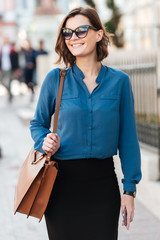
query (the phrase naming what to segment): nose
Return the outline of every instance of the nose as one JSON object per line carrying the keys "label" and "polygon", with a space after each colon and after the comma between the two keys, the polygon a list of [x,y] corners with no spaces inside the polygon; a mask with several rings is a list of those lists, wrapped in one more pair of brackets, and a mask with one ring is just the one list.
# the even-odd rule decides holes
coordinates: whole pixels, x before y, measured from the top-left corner
{"label": "nose", "polygon": [[71,39],[78,39],[78,38],[75,32],[73,32]]}

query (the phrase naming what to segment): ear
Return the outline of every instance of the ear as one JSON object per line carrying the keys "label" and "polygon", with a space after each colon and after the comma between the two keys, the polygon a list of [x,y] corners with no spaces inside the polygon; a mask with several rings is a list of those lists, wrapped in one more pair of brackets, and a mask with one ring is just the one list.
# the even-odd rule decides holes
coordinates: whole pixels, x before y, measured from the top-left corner
{"label": "ear", "polygon": [[97,42],[101,41],[103,36],[103,30],[101,29],[97,31]]}

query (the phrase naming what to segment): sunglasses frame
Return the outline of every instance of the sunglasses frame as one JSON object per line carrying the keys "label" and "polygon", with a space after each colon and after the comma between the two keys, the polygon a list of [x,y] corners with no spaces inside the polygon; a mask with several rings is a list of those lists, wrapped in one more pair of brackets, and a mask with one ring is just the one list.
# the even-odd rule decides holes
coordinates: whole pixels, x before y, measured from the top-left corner
{"label": "sunglasses frame", "polygon": [[[63,27],[61,31],[62,33],[63,38],[66,40],[70,40],[72,38],[73,34],[74,32],[78,38],[81,39],[85,38],[87,36],[89,28],[90,29],[91,29],[95,31],[98,31],[98,29],[92,26],[88,25],[80,25],[82,26],[78,26],[77,28],[73,30],[69,28]],[[76,30],[81,27],[86,27],[87,29],[86,34],[84,37],[80,37],[75,33],[77,33]],[[65,39],[65,35],[64,37],[63,32],[64,29],[68,29],[71,30],[72,34],[69,39]]]}

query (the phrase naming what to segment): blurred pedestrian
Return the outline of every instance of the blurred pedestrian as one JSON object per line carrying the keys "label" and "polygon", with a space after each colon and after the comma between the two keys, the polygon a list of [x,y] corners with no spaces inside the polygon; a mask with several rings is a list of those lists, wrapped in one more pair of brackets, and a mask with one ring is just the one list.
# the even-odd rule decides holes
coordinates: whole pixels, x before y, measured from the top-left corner
{"label": "blurred pedestrian", "polygon": [[27,38],[25,47],[24,52],[26,64],[24,70],[24,74],[25,82],[27,85],[30,90],[31,88],[32,96],[31,94],[31,99],[33,102],[34,92],[34,85],[35,85],[33,81],[33,76],[34,70],[36,67],[36,50],[32,48],[31,41],[28,39]]}
{"label": "blurred pedestrian", "polygon": [[3,44],[1,48],[0,55],[0,70],[1,68],[0,76],[1,74],[0,79],[1,83],[5,86],[8,91],[9,95],[9,101],[11,101],[13,96],[12,94],[11,87],[11,83],[13,76],[13,75],[15,72],[19,67],[18,59],[18,55],[15,49],[15,45],[13,42],[12,44],[10,43],[8,38],[6,36],[3,41]]}
{"label": "blurred pedestrian", "polygon": [[[117,240],[120,208],[122,212],[127,208],[127,230],[134,215],[134,201],[136,185],[141,179],[140,156],[140,150],[137,135],[134,108],[134,100],[130,81],[128,75],[121,71],[102,64],[101,62],[108,54],[108,46],[110,42],[110,37],[104,28],[95,9],[88,7],[80,7],[72,10],[66,15],[60,27],[55,48],[59,56],[57,63],[64,62],[67,67],[64,82],[58,122],[57,133],[51,133],[49,129],[52,115],[55,111],[60,76],[60,69],[56,68],[50,71],[47,75],[42,86],[34,118],[31,121],[30,131],[35,142],[35,149],[45,154],[52,154],[52,159],[58,162],[59,170],[45,214],[45,218],[49,237],[50,240],[86,240],[90,239],[95,240]],[[121,200],[117,178],[114,170],[113,155],[117,154],[118,149],[124,175],[123,181],[124,192]]]}
{"label": "blurred pedestrian", "polygon": [[[37,50],[36,51],[36,58],[41,55],[48,55],[48,53],[44,48],[44,41],[43,40],[39,40],[39,45]],[[33,79],[34,85],[37,85],[37,73],[36,66],[33,73]]]}
{"label": "blurred pedestrian", "polygon": [[25,48],[22,44],[20,47],[19,53],[18,51],[19,66],[19,81],[21,82],[25,82],[24,71],[25,73],[26,61],[25,52]]}
{"label": "blurred pedestrian", "polygon": [[19,63],[19,53],[16,49],[15,44],[13,41],[11,44],[10,57],[12,69],[12,79],[14,78],[19,79],[20,74],[21,75]]}
{"label": "blurred pedestrian", "polygon": [[44,41],[42,40],[39,41],[39,46],[37,50],[37,56],[42,55],[47,55],[48,53],[44,48]]}

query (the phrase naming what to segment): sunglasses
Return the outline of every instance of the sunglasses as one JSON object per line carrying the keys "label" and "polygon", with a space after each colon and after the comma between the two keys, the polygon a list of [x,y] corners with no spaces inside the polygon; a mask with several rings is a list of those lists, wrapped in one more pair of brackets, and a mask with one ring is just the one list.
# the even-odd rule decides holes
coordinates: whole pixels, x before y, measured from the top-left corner
{"label": "sunglasses", "polygon": [[73,33],[75,33],[77,37],[81,39],[81,38],[85,38],[87,36],[89,28],[90,29],[91,29],[95,31],[99,30],[89,25],[83,25],[78,27],[74,30],[73,30],[69,28],[62,28],[62,35],[65,40],[70,40],[72,37]]}

